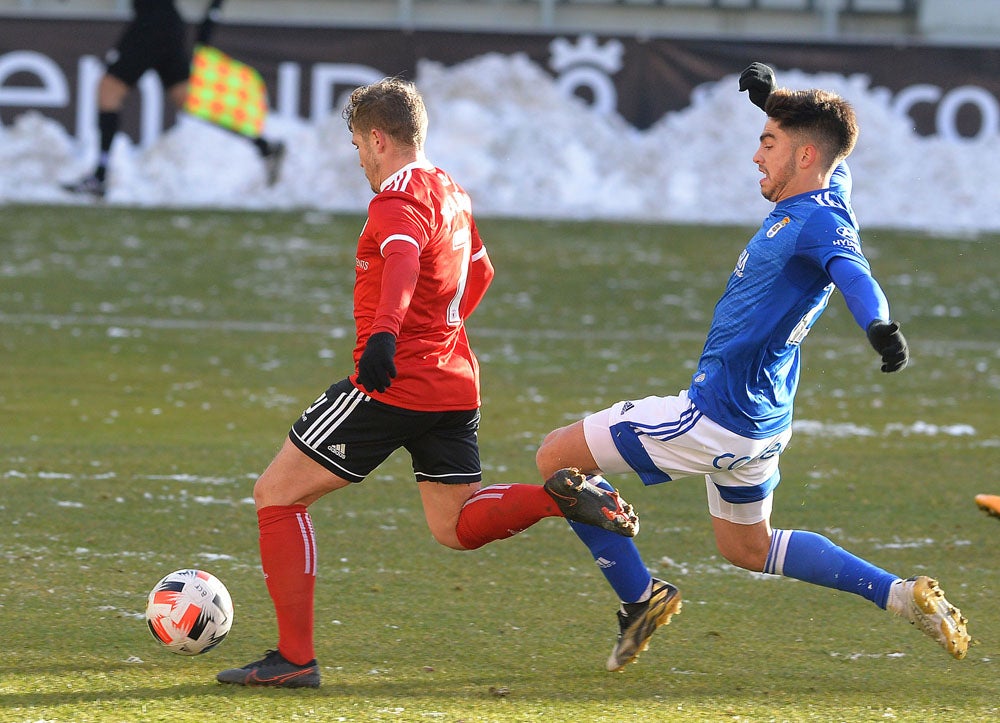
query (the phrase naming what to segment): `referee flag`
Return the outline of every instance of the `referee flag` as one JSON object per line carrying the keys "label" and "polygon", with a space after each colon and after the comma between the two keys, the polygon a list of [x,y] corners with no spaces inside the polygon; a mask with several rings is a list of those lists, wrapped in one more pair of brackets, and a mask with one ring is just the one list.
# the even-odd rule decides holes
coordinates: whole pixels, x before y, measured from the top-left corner
{"label": "referee flag", "polygon": [[259,73],[253,68],[231,57],[214,47],[206,45],[197,45],[194,50],[188,94],[184,110],[193,115],[251,138],[259,137],[262,133],[268,110],[265,84]]}

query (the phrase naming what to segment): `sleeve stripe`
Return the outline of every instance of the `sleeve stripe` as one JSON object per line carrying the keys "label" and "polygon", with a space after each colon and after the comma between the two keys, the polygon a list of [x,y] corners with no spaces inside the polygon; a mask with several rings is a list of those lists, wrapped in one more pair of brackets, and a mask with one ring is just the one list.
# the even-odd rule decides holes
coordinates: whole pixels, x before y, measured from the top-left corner
{"label": "sleeve stripe", "polygon": [[407,241],[415,246],[419,252],[420,247],[417,241],[411,236],[403,234],[395,234],[386,238],[380,245],[380,253],[384,253],[385,246],[391,242],[397,240]]}

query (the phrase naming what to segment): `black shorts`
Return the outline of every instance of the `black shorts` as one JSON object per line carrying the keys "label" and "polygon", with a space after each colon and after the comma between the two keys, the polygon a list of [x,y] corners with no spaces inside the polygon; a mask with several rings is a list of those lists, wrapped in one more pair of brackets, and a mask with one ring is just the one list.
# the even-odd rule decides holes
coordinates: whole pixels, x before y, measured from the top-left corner
{"label": "black shorts", "polygon": [[398,448],[403,447],[410,453],[415,480],[455,484],[467,484],[481,481],[482,476],[477,437],[480,415],[478,409],[464,411],[426,412],[402,409],[373,400],[345,379],[333,385],[302,413],[289,432],[289,438],[302,452],[341,478],[354,482],[360,482]]}
{"label": "black shorts", "polygon": [[168,89],[180,82],[187,81],[190,75],[191,56],[186,39],[186,28],[180,16],[175,13],[156,13],[153,17],[136,19],[127,26],[113,50],[109,51],[106,58],[107,73],[134,87],[142,75],[150,69],[154,69],[159,76],[164,88]]}

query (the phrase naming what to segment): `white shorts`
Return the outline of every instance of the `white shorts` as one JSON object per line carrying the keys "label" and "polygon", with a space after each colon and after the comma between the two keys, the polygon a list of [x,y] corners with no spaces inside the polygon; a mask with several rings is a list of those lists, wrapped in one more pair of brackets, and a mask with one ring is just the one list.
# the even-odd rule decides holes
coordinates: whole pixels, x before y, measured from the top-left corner
{"label": "white shorts", "polygon": [[773,490],[779,482],[778,459],[791,437],[791,428],[766,439],[750,439],[728,431],[703,415],[689,399],[685,390],[672,397],[649,397],[639,400],[622,402],[584,418],[584,431],[588,447],[603,472],[611,474],[633,471],[648,485],[701,474],[705,475],[709,507],[712,516],[740,524],[754,524],[770,517]]}

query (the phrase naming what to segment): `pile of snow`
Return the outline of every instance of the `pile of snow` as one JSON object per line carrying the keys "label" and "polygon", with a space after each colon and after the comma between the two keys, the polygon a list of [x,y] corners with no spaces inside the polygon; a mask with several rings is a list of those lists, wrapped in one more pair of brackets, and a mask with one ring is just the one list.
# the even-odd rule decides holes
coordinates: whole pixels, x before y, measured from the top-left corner
{"label": "pile of snow", "polygon": [[[676,222],[758,224],[771,207],[759,194],[753,156],[764,117],[737,89],[736,75],[698,88],[688,109],[668,114],[650,129],[641,132],[616,115],[602,115],[560,90],[548,74],[525,56],[490,54],[450,68],[424,61],[415,79],[425,98],[431,122],[427,147],[428,158],[451,173],[470,192],[479,215],[537,218],[612,219]],[[337,211],[363,212],[371,195],[343,120],[335,113],[318,125],[272,116],[266,136],[284,140],[290,148],[279,184],[267,189],[261,161],[251,143],[194,119],[183,118],[148,149],[139,149],[120,133],[113,148],[108,203],[149,206],[284,209],[306,207]],[[977,143],[918,137],[907,122],[890,111],[888,90],[873,87],[866,75],[808,74],[781,71],[778,81],[792,88],[821,87],[843,95],[854,104],[863,133],[851,161],[855,179],[854,204],[863,227],[890,227],[957,234],[1000,230],[1000,179],[986,158],[1000,158],[1000,135]],[[80,148],[61,126],[37,113],[25,113],[0,133],[0,201],[85,203],[61,190],[59,184],[82,176],[93,167],[95,148]]]}

